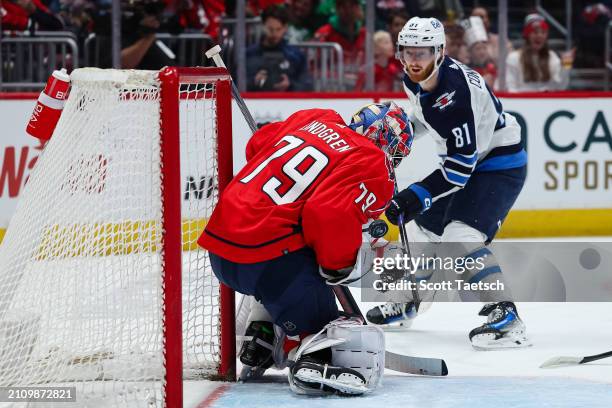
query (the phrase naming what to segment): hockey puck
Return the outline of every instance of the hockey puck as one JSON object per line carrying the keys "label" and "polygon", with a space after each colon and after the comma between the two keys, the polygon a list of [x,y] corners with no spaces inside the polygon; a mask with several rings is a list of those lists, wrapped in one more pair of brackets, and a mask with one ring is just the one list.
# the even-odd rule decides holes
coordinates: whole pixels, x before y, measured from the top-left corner
{"label": "hockey puck", "polygon": [[369,234],[372,238],[381,238],[385,235],[386,235],[388,231],[388,227],[387,223],[383,220],[375,220],[369,225],[367,230]]}

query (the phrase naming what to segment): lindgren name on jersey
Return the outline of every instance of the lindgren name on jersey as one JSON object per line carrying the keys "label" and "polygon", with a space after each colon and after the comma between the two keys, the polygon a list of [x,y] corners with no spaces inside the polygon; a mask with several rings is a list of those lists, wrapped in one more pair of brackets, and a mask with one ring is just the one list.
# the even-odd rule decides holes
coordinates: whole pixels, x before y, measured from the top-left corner
{"label": "lindgren name on jersey", "polygon": [[339,134],[333,129],[317,121],[314,121],[299,129],[306,131],[318,137],[322,140],[326,142],[331,148],[339,152],[343,152],[352,149],[345,140],[341,138]]}

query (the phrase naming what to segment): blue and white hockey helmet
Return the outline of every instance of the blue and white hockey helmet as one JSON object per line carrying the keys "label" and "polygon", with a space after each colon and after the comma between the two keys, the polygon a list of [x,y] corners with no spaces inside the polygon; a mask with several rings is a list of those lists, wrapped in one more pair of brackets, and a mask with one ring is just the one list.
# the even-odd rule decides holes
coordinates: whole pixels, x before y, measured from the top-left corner
{"label": "blue and white hockey helmet", "polygon": [[405,111],[394,102],[389,101],[381,103],[373,103],[365,106],[355,113],[352,118],[349,127],[356,132],[370,139],[393,160],[393,165],[397,166],[401,160],[409,154],[414,137],[413,127]]}
{"label": "blue and white hockey helmet", "polygon": [[445,46],[446,40],[444,28],[443,24],[437,18],[427,18],[413,17],[406,23],[398,35],[397,45],[399,50],[400,47],[432,47],[438,49]]}
{"label": "blue and white hockey helmet", "polygon": [[422,83],[431,78],[437,71],[441,65],[444,59],[444,50],[446,43],[445,33],[443,24],[437,18],[428,18],[412,17],[404,26],[398,35],[396,53],[396,57],[404,66],[406,70],[407,63],[405,53],[410,51],[406,48],[421,47],[425,47],[432,50],[434,58],[434,64],[433,69],[429,76],[420,83]]}

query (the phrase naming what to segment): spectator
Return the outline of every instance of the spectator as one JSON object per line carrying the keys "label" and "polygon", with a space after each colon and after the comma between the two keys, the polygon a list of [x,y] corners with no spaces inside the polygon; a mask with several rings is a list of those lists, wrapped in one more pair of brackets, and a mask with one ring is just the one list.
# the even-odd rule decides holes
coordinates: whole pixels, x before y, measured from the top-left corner
{"label": "spectator", "polygon": [[225,12],[225,7],[223,1],[219,0],[206,0],[201,3],[203,8],[204,14],[205,24],[202,24],[204,33],[209,34],[213,40],[213,41],[217,41],[219,35],[221,20]]}
{"label": "spectator", "polygon": [[41,0],[0,0],[0,15],[3,30],[12,30],[19,31],[30,30],[57,31],[63,29],[63,25],[60,19],[53,15]]}
{"label": "spectator", "polygon": [[[476,7],[471,11],[471,16],[477,17],[481,18],[484,24],[487,35],[488,53],[493,60],[497,63],[499,56],[499,36],[491,32],[491,23],[489,17],[488,11],[483,7]],[[511,41],[507,41],[507,53],[511,52],[513,48]]]}
{"label": "spectator", "polygon": [[[168,54],[165,47],[160,46],[156,41],[155,34],[160,29],[162,12],[165,7],[163,0],[150,0],[144,8],[142,3],[132,3],[130,7],[124,8],[121,22],[122,30],[121,68],[126,69],[139,69],[158,70],[165,66],[175,65],[173,57]],[[109,9],[101,8],[94,17],[94,27],[101,50],[112,50],[111,29],[111,14]],[[106,68],[112,66],[112,56],[110,52],[103,52],[100,59],[100,68]]]}
{"label": "spectator", "polygon": [[283,5],[285,2],[285,0],[247,0],[246,5],[246,12],[248,16],[260,16],[263,12],[263,11],[272,6],[279,5]]}
{"label": "spectator", "polygon": [[465,29],[461,25],[454,23],[444,23],[446,40],[445,53],[450,57],[464,64],[469,64],[469,55],[466,44],[464,40]]}
{"label": "spectator", "polygon": [[[373,35],[374,49],[374,90],[380,92],[391,92],[401,89],[401,81],[403,74],[403,69],[401,63],[395,59],[395,49],[390,33],[383,31],[378,31]],[[362,69],[358,78],[355,90],[360,91],[364,90],[366,78],[366,72]]]}
{"label": "spectator", "polygon": [[487,33],[484,23],[480,17],[473,16],[463,22],[465,33],[464,37],[469,54],[470,67],[482,75],[489,88],[493,89],[497,74],[496,61],[492,59],[489,53],[489,47]]}
{"label": "spectator", "polygon": [[399,13],[405,13],[406,7],[406,3],[410,0],[376,0],[375,5],[376,29],[384,29],[387,25],[390,19],[392,14]]}
{"label": "spectator", "polygon": [[512,92],[531,91],[545,91],[566,89],[569,82],[569,76],[574,58],[575,50],[565,52],[560,59],[555,52],[549,49],[547,42],[548,38],[548,24],[540,14],[530,14],[526,17],[523,29],[524,44],[522,48],[513,52],[508,55],[506,66],[507,70],[506,78],[508,91]]}
{"label": "spectator", "polygon": [[246,53],[247,79],[247,90],[252,91],[308,91],[312,89],[312,82],[307,70],[306,58],[299,49],[289,44],[284,37],[288,29],[288,11],[282,6],[271,6],[262,12],[263,35],[260,43],[248,48]]}
{"label": "spectator", "polygon": [[317,13],[323,16],[327,19],[335,14],[336,0],[320,0],[317,9]]}
{"label": "spectator", "polygon": [[612,17],[612,2],[609,2],[610,6],[600,3],[589,5],[584,8],[580,14],[579,19],[579,23],[576,27],[577,43],[581,45],[576,56],[576,62],[575,66],[585,68],[600,68],[604,66],[604,53],[603,55],[605,32],[607,27]]}
{"label": "spectator", "polygon": [[335,0],[336,15],[330,16],[329,23],[318,29],[315,35],[315,40],[322,42],[334,42],[340,44],[344,52],[344,63],[346,75],[345,78],[347,83],[354,85],[356,81],[358,72],[363,63],[366,33],[363,23],[363,11],[359,0]]}
{"label": "spectator", "polygon": [[412,15],[416,15],[422,17],[433,17],[438,19],[441,21],[447,20],[454,21],[463,18],[464,14],[463,7],[460,0],[425,0],[415,1],[414,0],[408,2],[412,9],[413,10],[408,10]]}
{"label": "spectator", "polygon": [[219,0],[179,0],[168,5],[167,14],[176,14],[178,17],[178,25],[183,29],[195,29],[210,35],[213,41],[217,41],[219,36],[221,20],[225,13],[225,5],[223,1]]}
{"label": "spectator", "polygon": [[394,11],[389,13],[387,24],[387,30],[391,35],[393,44],[397,44],[398,35],[401,30],[410,18],[408,14],[404,11]]}
{"label": "spectator", "polygon": [[96,6],[94,2],[89,0],[63,0],[59,2],[60,6],[60,11],[58,12],[58,16],[62,21],[64,26],[64,30],[69,31],[75,34],[79,40],[79,45],[81,46],[86,37],[92,32],[93,21],[91,16],[95,13]]}
{"label": "spectator", "polygon": [[288,34],[288,41],[292,44],[311,40],[318,28],[325,24],[326,18],[317,13],[318,0],[288,0],[289,23]]}

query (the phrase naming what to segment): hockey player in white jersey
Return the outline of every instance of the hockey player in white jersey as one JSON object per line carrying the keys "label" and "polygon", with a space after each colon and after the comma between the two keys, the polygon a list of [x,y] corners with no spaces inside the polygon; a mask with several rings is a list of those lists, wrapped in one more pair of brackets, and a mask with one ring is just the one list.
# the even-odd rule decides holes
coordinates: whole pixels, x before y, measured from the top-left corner
{"label": "hockey player in white jersey", "polygon": [[[414,17],[407,22],[398,37],[396,57],[401,61],[405,71],[403,82],[417,138],[427,133],[435,140],[441,166],[430,174],[394,196],[386,212],[389,221],[397,225],[400,214],[407,226],[409,240],[429,243],[452,242],[454,250],[460,250],[460,256],[474,258],[486,255],[485,268],[464,274],[463,279],[471,283],[502,281],[501,270],[494,256],[486,245],[491,242],[520,192],[525,181],[527,156],[520,134],[520,127],[513,116],[503,111],[502,105],[478,73],[445,55],[445,33],[441,22],[434,18]],[[479,314],[487,317],[486,323],[470,332],[469,337],[475,349],[519,347],[530,345],[525,333],[525,326],[519,317],[509,290],[499,292],[478,291],[479,300],[487,302]],[[413,302],[401,303],[388,303],[371,309],[366,315],[371,323],[387,326],[408,325],[416,315]]]}

